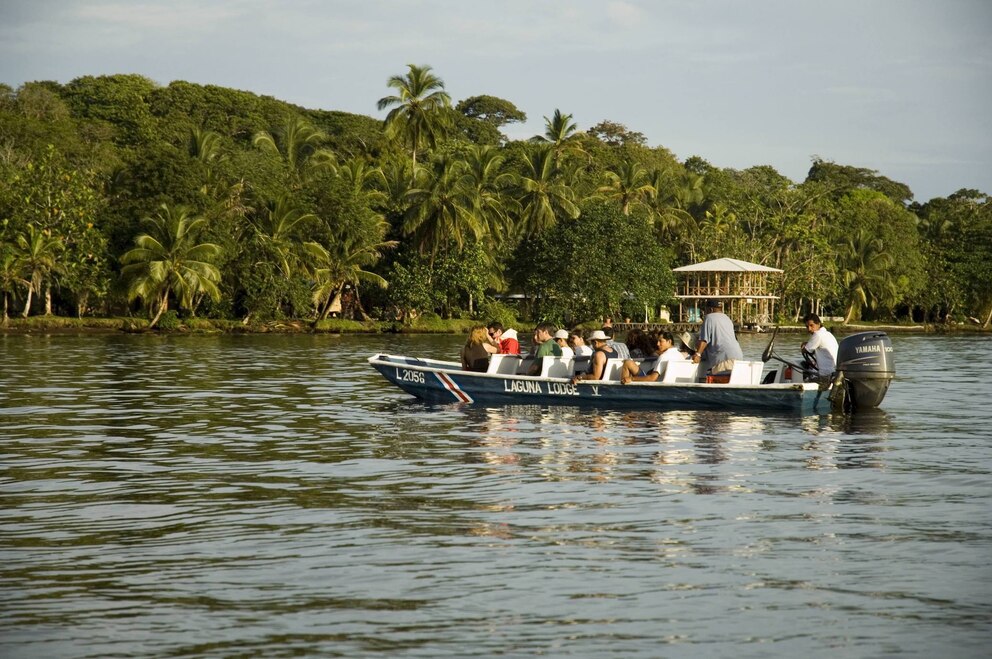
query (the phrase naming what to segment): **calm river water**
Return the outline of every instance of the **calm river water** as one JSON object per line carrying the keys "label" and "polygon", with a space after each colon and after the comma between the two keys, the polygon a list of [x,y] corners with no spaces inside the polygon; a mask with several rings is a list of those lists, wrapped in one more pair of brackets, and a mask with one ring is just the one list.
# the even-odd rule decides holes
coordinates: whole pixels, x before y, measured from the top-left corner
{"label": "calm river water", "polygon": [[[858,418],[770,416],[725,412],[600,412],[571,408],[426,406],[382,380],[364,361],[377,351],[453,358],[464,337],[348,336],[0,336],[0,657],[562,656],[679,657],[853,656],[987,657],[992,636],[992,411],[986,378],[992,371],[992,339],[894,335],[898,375],[879,413]],[[745,337],[745,355],[757,359],[766,338]],[[783,352],[801,338],[791,334],[778,339]]]}

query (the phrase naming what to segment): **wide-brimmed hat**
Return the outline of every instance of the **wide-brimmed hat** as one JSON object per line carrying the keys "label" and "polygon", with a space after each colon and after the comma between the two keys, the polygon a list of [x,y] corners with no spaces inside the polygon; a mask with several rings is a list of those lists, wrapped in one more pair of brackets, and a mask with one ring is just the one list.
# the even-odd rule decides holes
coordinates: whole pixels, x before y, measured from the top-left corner
{"label": "wide-brimmed hat", "polygon": [[589,335],[588,340],[591,341],[599,340],[602,341],[607,341],[608,339],[606,334],[601,330],[595,330]]}
{"label": "wide-brimmed hat", "polygon": [[554,339],[568,339],[569,333],[564,329],[558,329],[554,334]]}
{"label": "wide-brimmed hat", "polygon": [[696,345],[697,337],[695,333],[691,333],[686,331],[677,337],[687,348],[691,350],[695,350]]}

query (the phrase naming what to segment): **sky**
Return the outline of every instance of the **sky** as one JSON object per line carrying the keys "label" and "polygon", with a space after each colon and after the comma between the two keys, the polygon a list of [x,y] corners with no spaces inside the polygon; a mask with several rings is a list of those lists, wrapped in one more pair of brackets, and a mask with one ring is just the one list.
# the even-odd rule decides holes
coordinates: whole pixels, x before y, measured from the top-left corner
{"label": "sky", "polygon": [[0,0],[0,81],[15,88],[29,81],[54,80],[63,83],[84,75],[139,73],[164,86],[176,80],[238,88],[315,109],[344,111],[382,118],[376,100],[392,93],[385,81],[411,64],[432,66],[454,101],[487,93],[513,102],[529,119],[503,131],[515,140],[543,133],[544,119],[559,109],[571,115],[581,131],[607,119],[644,134],[649,146],[665,146],[681,160],[698,155],[715,166],[740,169],[767,164],[797,183],[805,179],[813,158],[869,169],[908,185],[921,203],[968,187],[992,193],[992,0],[280,0]]}

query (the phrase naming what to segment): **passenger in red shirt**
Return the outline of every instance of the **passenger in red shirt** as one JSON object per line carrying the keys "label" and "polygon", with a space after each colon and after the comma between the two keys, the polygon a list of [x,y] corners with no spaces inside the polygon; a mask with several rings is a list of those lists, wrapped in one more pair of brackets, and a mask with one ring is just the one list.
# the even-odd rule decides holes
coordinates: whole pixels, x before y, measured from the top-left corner
{"label": "passenger in red shirt", "polygon": [[494,345],[498,346],[500,354],[520,354],[520,347],[516,332],[513,328],[504,330],[503,325],[497,322],[489,323],[488,329],[489,335]]}

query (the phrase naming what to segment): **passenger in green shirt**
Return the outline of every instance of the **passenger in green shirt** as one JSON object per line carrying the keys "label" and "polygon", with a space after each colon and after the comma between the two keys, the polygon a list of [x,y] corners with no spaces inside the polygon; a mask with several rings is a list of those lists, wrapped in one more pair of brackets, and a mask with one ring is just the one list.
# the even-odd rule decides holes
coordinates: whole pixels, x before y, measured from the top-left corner
{"label": "passenger in green shirt", "polygon": [[561,347],[553,340],[552,335],[554,331],[554,327],[546,323],[539,324],[534,332],[535,360],[529,371],[529,375],[540,375],[542,363],[542,358],[546,356],[555,356],[560,357],[562,353]]}

